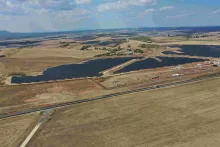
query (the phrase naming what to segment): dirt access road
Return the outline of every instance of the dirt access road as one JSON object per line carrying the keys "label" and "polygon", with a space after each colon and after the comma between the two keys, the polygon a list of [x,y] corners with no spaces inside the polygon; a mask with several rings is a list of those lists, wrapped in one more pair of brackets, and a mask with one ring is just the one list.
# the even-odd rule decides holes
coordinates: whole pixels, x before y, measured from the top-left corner
{"label": "dirt access road", "polygon": [[27,137],[22,143],[20,146],[21,147],[26,147],[27,145],[30,141],[34,135],[41,126],[46,119],[48,119],[48,117],[52,114],[54,110],[50,109],[48,109],[44,111],[42,116],[41,117],[41,118],[37,124],[31,132]]}

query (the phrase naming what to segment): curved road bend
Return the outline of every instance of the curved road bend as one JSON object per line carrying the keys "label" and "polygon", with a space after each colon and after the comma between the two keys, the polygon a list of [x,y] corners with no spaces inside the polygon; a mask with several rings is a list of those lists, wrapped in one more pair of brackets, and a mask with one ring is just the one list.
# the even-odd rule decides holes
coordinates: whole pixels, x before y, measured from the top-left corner
{"label": "curved road bend", "polygon": [[150,90],[164,88],[181,85],[183,84],[195,82],[211,79],[215,78],[220,76],[220,73],[216,73],[218,74],[214,74],[201,77],[197,78],[195,78],[188,80],[180,81],[167,84],[165,84],[159,85],[155,87],[155,86],[138,89],[129,91],[121,92],[116,93],[102,96],[99,97],[86,99],[69,102],[58,104],[41,108],[37,109],[24,111],[22,112],[18,112],[13,114],[3,115],[0,116],[0,119],[6,118],[23,115],[26,114],[36,112],[50,109],[54,108],[58,108],[66,106],[68,106],[76,104],[84,103],[88,102],[93,101],[110,98],[118,96],[130,94],[144,91],[148,91]]}

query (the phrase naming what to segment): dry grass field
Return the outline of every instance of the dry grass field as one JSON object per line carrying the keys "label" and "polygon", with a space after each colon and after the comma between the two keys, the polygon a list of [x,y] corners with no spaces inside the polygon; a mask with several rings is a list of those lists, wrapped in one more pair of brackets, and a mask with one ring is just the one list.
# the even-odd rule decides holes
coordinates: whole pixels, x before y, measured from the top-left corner
{"label": "dry grass field", "polygon": [[78,63],[92,58],[96,55],[105,53],[107,51],[99,50],[94,50],[91,46],[88,51],[87,49],[86,51],[80,50],[83,45],[84,44],[76,43],[70,43],[70,45],[66,47],[59,47],[61,46],[60,42],[64,41],[67,42],[72,42],[69,40],[64,40],[60,39],[62,40],[54,40],[46,41],[42,42],[40,46],[29,48],[16,48],[6,49],[2,50],[2,52],[6,57],[0,59],[0,82],[3,83],[3,82],[8,75],[15,74],[19,74],[34,75],[42,73],[46,68],[60,65],[65,64]]}
{"label": "dry grass field", "polygon": [[84,79],[86,80],[76,80],[59,82],[51,83],[36,84],[30,85],[10,86],[4,87],[0,87],[0,114],[10,113],[38,107],[53,104],[66,102],[86,98],[93,96],[101,95],[102,94],[101,87],[92,81],[90,80]]}
{"label": "dry grass field", "polygon": [[22,49],[17,53],[9,57],[14,58],[34,58],[51,57],[65,57],[80,58],[84,59],[85,58],[90,58],[94,56],[105,52],[98,50],[91,50],[83,51],[79,49],[84,45],[80,45],[73,48],[48,48],[42,47],[28,48]]}
{"label": "dry grass field", "polygon": [[27,136],[34,126],[38,118],[39,114],[40,113],[34,113],[25,115],[22,116],[5,119],[0,120],[0,130],[1,134],[0,141],[0,146],[5,147],[14,147],[19,146],[19,145],[25,138]]}
{"label": "dry grass field", "polygon": [[[128,86],[133,88],[141,84],[143,84],[146,86],[154,85],[158,83],[166,83],[168,82],[181,80],[188,79],[199,76],[207,75],[213,73],[219,72],[220,70],[219,68],[212,67],[211,65],[208,65],[204,67],[207,70],[203,70],[196,64],[200,64],[203,62],[195,62],[193,63],[185,64],[181,65],[185,68],[181,69],[175,69],[176,67],[177,66],[159,67],[161,68],[149,69],[144,69],[140,70],[132,71],[125,73],[112,74],[111,76],[107,77],[103,77],[103,81],[102,79],[101,84],[108,88],[115,88],[123,86]],[[172,75],[176,73],[182,74],[184,75],[173,78]],[[158,77],[156,76],[160,77],[158,79],[154,79],[154,77]]]}
{"label": "dry grass field", "polygon": [[187,41],[186,37],[180,36],[170,37],[162,36],[159,36],[155,37],[151,37],[152,40],[157,43],[162,43],[171,42],[186,41]]}
{"label": "dry grass field", "polygon": [[80,50],[85,44],[78,42],[73,41],[75,40],[65,40],[61,39],[59,40],[50,40],[41,42],[41,43],[39,46],[26,48],[20,48],[4,49],[3,52],[7,57],[16,58],[25,58],[23,59],[30,58],[39,58],[58,57],[63,57],[78,58],[82,59],[94,57],[96,55],[100,54],[105,53],[105,51],[99,50]]}
{"label": "dry grass field", "polygon": [[81,59],[66,57],[68,58],[62,57],[50,57],[46,58],[46,57],[44,58],[25,58],[27,59],[21,58],[4,58],[0,59],[0,84],[4,84],[8,76],[12,75],[16,75],[20,74],[25,75],[38,75],[42,73],[43,71],[49,67],[52,67],[65,64],[78,63],[82,61]]}
{"label": "dry grass field", "polygon": [[220,41],[204,41],[190,40],[191,41],[187,41],[173,42],[161,43],[161,45],[220,45]]}
{"label": "dry grass field", "polygon": [[19,58],[4,58],[0,59],[0,72],[3,73],[9,73],[7,74],[14,73],[22,73],[30,75],[35,72],[43,72],[46,68],[60,65],[64,64],[77,63],[81,61],[83,60],[81,60],[76,58],[72,58],[54,57],[49,57],[47,58],[29,58],[25,59]]}
{"label": "dry grass field", "polygon": [[[31,48],[11,49],[6,49],[2,51],[6,56],[6,58],[0,58],[0,80],[4,82],[4,77],[14,73],[18,73],[30,75],[35,75],[40,73],[47,68],[52,66],[56,66],[64,64],[75,63],[89,59],[93,58],[96,55],[105,53],[108,51],[99,50],[95,50],[93,46],[90,47],[89,50],[83,51],[79,49],[84,45],[78,42],[74,43],[70,43],[70,45],[66,47],[58,47],[62,44],[59,43],[63,41],[66,42],[71,42],[71,40],[64,40],[60,40],[45,41],[39,46]],[[157,48],[141,48],[145,52],[141,56],[151,57],[163,55],[162,52],[166,50],[174,50],[165,46],[169,45],[176,44],[199,44],[216,45],[220,45],[220,42],[215,40],[213,41],[197,41],[192,39],[187,41],[185,37],[153,37],[152,39],[158,44],[162,45]],[[132,49],[136,49],[140,48],[140,44],[143,44],[144,42],[133,40],[128,41],[130,42],[123,43],[119,46],[125,50],[128,48],[129,44]],[[107,39],[106,37],[102,39]]]}
{"label": "dry grass field", "polygon": [[[129,42],[124,43],[120,44],[120,47],[124,49],[124,50],[128,50],[126,49],[130,48],[134,50],[136,49],[140,49],[144,51],[144,53],[139,55],[147,57],[153,57],[162,55],[162,52],[166,50],[170,50],[168,49],[166,49],[166,44],[164,45],[158,46],[158,48],[152,47],[143,48],[142,49],[141,44],[145,44],[150,46],[150,45],[154,46],[152,45],[160,45],[157,43],[148,43],[140,41],[134,40],[129,40]],[[128,47],[129,46],[131,47]]]}
{"label": "dry grass field", "polygon": [[184,37],[163,37],[159,36],[161,37],[152,37],[152,40],[156,42],[157,44],[164,45],[220,45],[220,40],[216,39],[212,39],[202,38],[204,39],[198,38],[200,39],[191,38],[188,40]]}
{"label": "dry grass field", "polygon": [[149,91],[121,96],[110,99],[100,100],[76,105],[66,108],[59,109],[48,123],[46,123],[33,139],[29,145],[33,147],[52,147],[56,146],[63,147],[120,147],[126,147],[130,146],[135,147],[219,147],[220,145],[220,92],[220,78],[191,84],[188,84],[176,87]]}

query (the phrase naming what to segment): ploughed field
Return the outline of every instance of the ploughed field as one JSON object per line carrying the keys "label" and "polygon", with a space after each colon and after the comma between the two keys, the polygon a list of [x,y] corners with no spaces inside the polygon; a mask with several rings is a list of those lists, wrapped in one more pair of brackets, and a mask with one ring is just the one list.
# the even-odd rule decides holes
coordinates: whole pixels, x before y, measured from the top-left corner
{"label": "ploughed field", "polygon": [[220,146],[220,103],[219,99],[220,95],[220,89],[219,87],[220,79],[216,77],[216,79],[189,84],[176,87],[155,90],[121,96],[110,99],[100,100],[87,103],[84,103],[60,109],[54,114],[50,122],[46,123],[43,127],[33,139],[30,144],[30,146],[41,147],[59,146],[72,147],[84,147],[88,146],[93,147],[133,146],[142,147],[150,146],[167,147],[207,147],[216,147]]}

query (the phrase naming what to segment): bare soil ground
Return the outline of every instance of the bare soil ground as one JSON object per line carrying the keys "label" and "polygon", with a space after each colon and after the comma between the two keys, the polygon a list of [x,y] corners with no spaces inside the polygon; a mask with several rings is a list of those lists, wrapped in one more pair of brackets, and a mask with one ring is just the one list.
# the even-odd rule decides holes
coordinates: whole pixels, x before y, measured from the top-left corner
{"label": "bare soil ground", "polygon": [[196,38],[190,38],[189,40],[184,37],[180,37],[182,36],[178,37],[152,37],[153,41],[155,41],[157,44],[162,45],[220,45],[220,40],[218,39],[202,38],[194,39]]}
{"label": "bare soil ground", "polygon": [[21,74],[26,75],[38,75],[42,73],[43,71],[49,67],[57,66],[60,65],[73,63],[77,63],[83,61],[80,59],[67,57],[47,57],[43,58],[25,58],[27,59],[21,58],[1,58],[0,61],[0,83],[3,84],[7,77],[11,75],[17,75]]}
{"label": "bare soil ground", "polygon": [[[19,48],[3,49],[1,52],[7,57],[1,58],[0,59],[0,82],[3,83],[5,77],[12,74],[19,74],[34,75],[42,73],[45,69],[49,67],[56,66],[64,64],[76,63],[92,58],[96,55],[105,53],[107,51],[99,50],[95,50],[91,47],[87,50],[86,51],[80,50],[83,45],[79,42],[75,42],[74,40],[67,40],[61,39],[59,40],[52,40],[41,42],[42,43],[38,46],[30,48]],[[61,47],[60,48],[62,40],[65,44],[65,42],[69,43],[69,45],[65,47]]]}
{"label": "bare soil ground", "polygon": [[174,42],[162,43],[159,45],[220,45],[220,41],[199,41],[195,40],[197,41],[191,40],[190,41],[186,41]]}
{"label": "bare soil ground", "polygon": [[[201,63],[199,62],[196,63],[186,64],[182,65],[183,69],[174,69],[177,67],[173,66],[160,68],[152,69],[145,69],[137,71],[132,71],[127,73],[115,74],[105,78],[101,83],[103,85],[108,88],[115,88],[123,86],[129,86],[133,87],[136,83],[137,84],[143,83],[152,85],[152,84],[164,81],[177,80],[186,79],[199,76],[200,75],[207,74],[205,75],[212,73],[210,72],[215,72],[219,71],[219,68],[214,68],[209,65],[203,66],[203,69],[196,65]],[[172,75],[177,73],[180,74],[184,74],[181,76],[173,78]],[[154,77],[158,77],[158,79],[153,79]]]}
{"label": "bare soil ground", "polygon": [[155,37],[150,38],[154,41],[154,42],[159,43],[174,42],[185,41],[187,41],[186,37],[179,36],[178,38],[178,36],[174,37],[159,36]]}
{"label": "bare soil ground", "polygon": [[104,41],[107,41],[113,39],[110,37],[105,36],[107,37],[99,37],[94,40]]}
{"label": "bare soil ground", "polygon": [[[134,50],[136,49],[140,49],[144,51],[144,53],[138,55],[148,57],[153,57],[162,55],[162,53],[160,53],[166,50],[170,50],[166,48],[166,44],[163,45],[163,44],[157,48],[141,48],[140,46],[141,44],[156,45],[160,45],[157,43],[148,43],[140,41],[134,40],[129,40],[129,42],[124,43],[120,44],[120,47],[124,49],[124,51],[125,51],[130,48]],[[129,46],[131,47],[128,47]]]}
{"label": "bare soil ground", "polygon": [[[93,56],[107,51],[95,50],[92,47],[85,51],[81,51],[80,48],[84,45],[79,42],[75,42],[72,40],[65,39],[61,40],[51,40],[42,42],[40,46],[35,47],[31,48],[13,49],[4,49],[3,51],[6,57],[0,59],[0,80],[1,86],[3,85],[4,81],[6,81],[10,75],[24,74],[27,75],[34,75],[42,73],[45,69],[49,67],[56,66],[64,64],[77,63],[93,58]],[[94,82],[90,80],[81,80],[81,82],[71,81],[58,82],[41,84],[14,86],[0,87],[0,113],[11,113],[20,110],[53,104],[64,102],[71,101],[79,99],[88,98],[99,96],[105,94],[111,93],[113,91],[104,90]],[[139,83],[144,82],[150,82],[150,80],[155,73],[144,73],[135,73],[131,78],[131,75],[126,75],[113,77],[109,80],[104,81],[102,84],[107,87],[114,87],[118,84],[126,85]],[[152,57],[164,54],[160,53],[165,50],[178,50],[176,49],[166,48],[166,43],[161,43],[165,45],[155,49],[148,48],[143,55],[147,57]],[[120,45],[125,51],[130,44],[131,48],[135,49],[139,47],[143,42],[132,40],[128,42]],[[71,44],[66,47],[59,47],[61,41],[68,42]],[[180,37],[175,40],[185,42],[183,41],[189,42]],[[174,72],[170,72],[163,77],[169,76],[170,77]],[[109,38],[102,37],[103,41],[104,40]],[[119,91],[122,89],[113,89]],[[114,81],[120,81],[117,83]],[[50,89],[56,89],[54,91]]]}
{"label": "bare soil ground", "polygon": [[[94,47],[90,47],[89,50],[83,51],[79,49],[84,45],[79,42],[75,42],[72,40],[64,40],[54,40],[46,41],[42,42],[40,46],[35,47],[31,48],[13,49],[7,49],[3,50],[6,57],[0,59],[0,80],[4,82],[4,77],[14,73],[18,73],[30,75],[35,75],[40,73],[47,68],[52,66],[56,66],[64,64],[81,62],[79,61],[90,59],[99,54],[105,53],[107,51],[99,50],[95,50]],[[184,37],[154,37],[153,40],[162,46],[158,48],[141,48],[145,53],[140,55],[147,57],[153,57],[163,55],[165,55],[161,53],[166,50],[174,50],[166,46],[172,44],[212,44],[212,45],[216,44],[220,45],[220,41],[199,41],[191,40],[187,41]],[[134,40],[130,40],[129,42],[120,44],[122,45],[119,46],[125,50],[129,47],[127,46],[130,45],[132,49],[140,48],[140,44],[143,44],[144,42]],[[69,46],[63,48],[59,47],[62,41],[66,42],[70,42]],[[108,39],[103,37],[102,39]]]}
{"label": "bare soil ground", "polygon": [[54,57],[50,57],[46,58],[28,58],[24,59],[20,58],[4,58],[0,59],[0,69],[1,73],[11,73],[15,72],[19,73],[30,74],[36,72],[43,72],[46,68],[60,65],[65,64],[72,63],[76,63],[82,61],[82,60],[76,58],[72,58]]}
{"label": "bare soil ground", "polygon": [[35,124],[38,118],[39,114],[40,113],[34,113],[25,115],[22,116],[5,119],[1,119],[0,122],[0,133],[1,131],[0,143],[2,147],[14,147],[19,146],[19,145],[25,138],[31,130],[32,128]]}
{"label": "bare soil ground", "polygon": [[148,146],[161,147],[216,147],[220,146],[220,103],[219,99],[220,95],[220,78],[217,79],[175,87],[144,92],[121,96],[110,99],[101,100],[77,105],[66,108],[59,109],[49,122],[40,130],[30,144],[30,146],[39,147],[51,147],[55,146],[76,147],[110,147],[123,146],[144,147]]}
{"label": "bare soil ground", "polygon": [[101,91],[102,87],[101,87],[94,82],[90,80],[84,79],[86,80],[76,80],[59,82],[49,83],[26,85],[12,86],[0,87],[0,114],[12,113],[13,112],[25,110],[48,105],[53,104],[66,102],[86,98],[103,94],[106,91]]}
{"label": "bare soil ground", "polygon": [[192,36],[193,38],[191,39],[196,40],[219,40],[220,42],[220,32],[209,32],[207,33],[203,33],[198,35],[194,35]]}
{"label": "bare soil ground", "polygon": [[65,57],[80,58],[82,59],[86,58],[90,58],[94,56],[105,52],[101,51],[102,50],[85,50],[87,51],[80,50],[83,45],[76,45],[78,46],[74,46],[67,48],[69,47],[61,48],[57,47],[53,48],[41,46],[32,48],[28,48],[20,49],[20,51],[10,56],[12,58],[34,58],[51,57]]}

